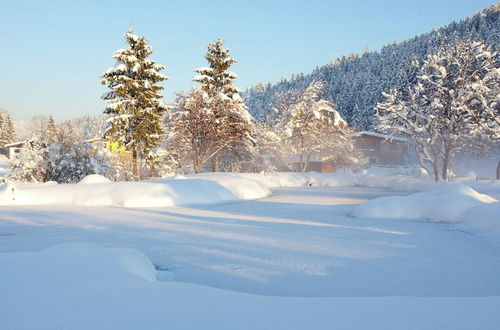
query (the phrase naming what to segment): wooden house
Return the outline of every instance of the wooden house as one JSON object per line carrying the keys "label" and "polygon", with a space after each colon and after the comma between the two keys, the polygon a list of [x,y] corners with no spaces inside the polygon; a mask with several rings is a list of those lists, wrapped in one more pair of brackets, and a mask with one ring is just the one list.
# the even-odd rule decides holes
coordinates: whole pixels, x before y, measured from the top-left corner
{"label": "wooden house", "polygon": [[412,143],[407,139],[373,132],[361,131],[354,134],[352,138],[354,141],[356,147],[368,160],[368,165],[388,166],[407,165],[415,163],[418,161],[415,149]]}

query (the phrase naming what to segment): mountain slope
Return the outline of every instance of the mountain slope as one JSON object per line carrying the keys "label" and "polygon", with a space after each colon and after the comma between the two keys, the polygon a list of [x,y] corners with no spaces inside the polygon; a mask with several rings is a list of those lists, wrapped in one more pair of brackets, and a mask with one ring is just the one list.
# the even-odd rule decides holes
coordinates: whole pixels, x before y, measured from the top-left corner
{"label": "mountain slope", "polygon": [[278,105],[280,99],[302,90],[312,81],[321,80],[327,84],[322,97],[335,102],[340,113],[351,125],[361,129],[368,129],[372,126],[373,110],[377,102],[381,100],[381,92],[392,88],[396,88],[414,82],[418,71],[412,63],[416,60],[420,62],[428,55],[436,51],[437,47],[443,43],[452,43],[468,39],[477,40],[482,40],[496,48],[500,48],[500,1],[491,7],[469,18],[465,18],[458,22],[454,22],[428,33],[416,36],[405,41],[384,46],[380,51],[368,52],[361,55],[353,54],[343,57],[323,66],[319,67],[309,74],[298,74],[274,84],[260,84],[246,90],[243,96],[251,114],[259,121],[265,121],[268,113]]}

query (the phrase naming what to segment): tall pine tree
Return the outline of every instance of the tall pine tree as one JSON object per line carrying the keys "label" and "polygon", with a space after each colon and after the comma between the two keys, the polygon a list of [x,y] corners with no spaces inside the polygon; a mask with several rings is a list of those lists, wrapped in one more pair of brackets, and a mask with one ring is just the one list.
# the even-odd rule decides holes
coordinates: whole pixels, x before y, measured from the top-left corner
{"label": "tall pine tree", "polygon": [[[236,153],[240,149],[252,148],[253,139],[251,135],[252,127],[252,119],[248,112],[245,104],[239,95],[239,89],[233,85],[233,80],[239,78],[234,72],[228,71],[231,66],[237,62],[229,55],[230,49],[223,48],[223,42],[220,38],[213,43],[207,44],[207,52],[204,56],[210,66],[194,69],[199,75],[194,78],[194,81],[202,84],[201,89],[213,100],[219,100],[214,104],[215,123],[219,126],[222,131],[217,134],[221,138],[233,142],[226,149]],[[212,157],[213,167],[214,172],[218,172],[218,155],[225,150],[221,150]]]}
{"label": "tall pine tree", "polygon": [[0,112],[0,147],[4,147],[5,145],[13,142],[17,139],[12,119],[9,113],[5,112]]}
{"label": "tall pine tree", "polygon": [[152,162],[154,148],[159,144],[164,131],[163,122],[164,113],[168,109],[162,101],[160,92],[163,88],[159,83],[169,78],[159,72],[166,67],[155,63],[149,57],[152,53],[152,48],[143,37],[136,36],[131,28],[125,35],[125,39],[130,48],[117,50],[112,57],[117,60],[117,64],[103,73],[101,83],[112,90],[101,97],[109,103],[103,113],[111,115],[108,121],[109,125],[105,135],[109,139],[120,143],[128,150],[132,152],[134,178],[138,179],[138,160],[144,157],[147,161]]}
{"label": "tall pine tree", "polygon": [[48,120],[47,121],[46,125],[46,129],[44,133],[44,137],[43,142],[47,144],[47,146],[51,145],[55,143],[59,142],[58,139],[59,131],[54,119],[52,115],[50,115]]}

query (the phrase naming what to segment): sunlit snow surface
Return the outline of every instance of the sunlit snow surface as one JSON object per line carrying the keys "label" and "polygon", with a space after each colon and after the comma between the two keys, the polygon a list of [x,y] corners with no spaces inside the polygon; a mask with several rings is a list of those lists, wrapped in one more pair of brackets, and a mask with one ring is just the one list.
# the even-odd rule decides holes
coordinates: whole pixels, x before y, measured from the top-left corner
{"label": "sunlit snow surface", "polygon": [[400,219],[353,217],[357,204],[379,197],[409,194],[385,188],[319,186],[317,182],[311,186],[273,188],[270,196],[258,200],[214,204],[145,208],[127,208],[112,206],[38,205],[0,206],[0,320],[3,329],[333,329],[497,329],[500,319],[500,243],[495,237],[470,229],[462,223],[448,223],[417,219]]}

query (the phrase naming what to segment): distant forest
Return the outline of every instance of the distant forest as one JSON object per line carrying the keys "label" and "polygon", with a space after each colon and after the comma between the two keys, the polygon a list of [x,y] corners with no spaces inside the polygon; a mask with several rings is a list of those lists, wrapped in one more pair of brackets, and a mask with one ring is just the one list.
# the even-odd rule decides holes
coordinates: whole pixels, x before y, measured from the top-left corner
{"label": "distant forest", "polygon": [[252,116],[259,122],[265,122],[268,118],[273,109],[278,109],[281,102],[301,92],[313,81],[323,81],[326,87],[320,97],[335,102],[336,108],[343,118],[352,126],[362,130],[368,130],[372,128],[373,122],[374,106],[383,99],[381,92],[394,88],[402,88],[415,82],[418,71],[418,65],[430,54],[435,53],[439,45],[469,40],[482,40],[497,50],[500,46],[500,1],[491,7],[469,18],[465,18],[458,22],[454,22],[428,33],[420,35],[399,43],[395,42],[385,46],[379,51],[368,51],[361,55],[351,54],[335,60],[328,64],[317,68],[309,74],[298,74],[274,84],[259,84],[246,90],[242,95]]}

